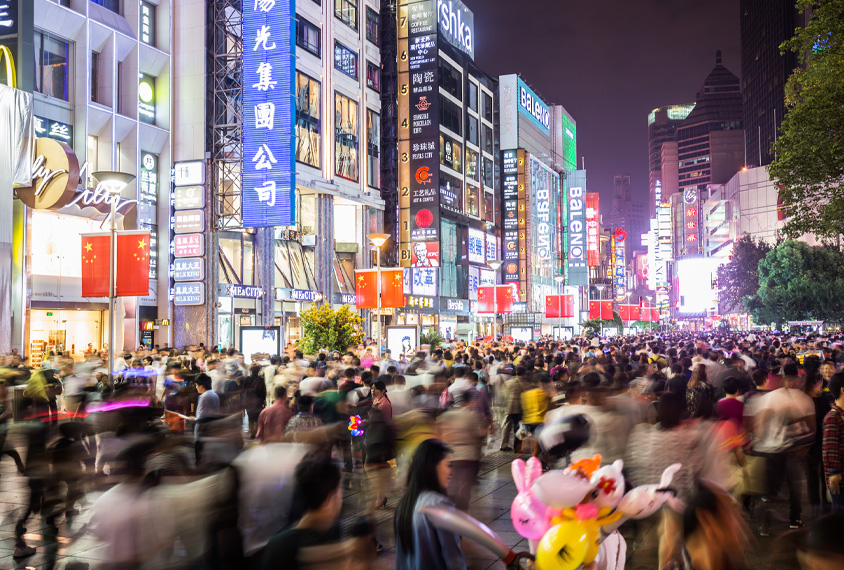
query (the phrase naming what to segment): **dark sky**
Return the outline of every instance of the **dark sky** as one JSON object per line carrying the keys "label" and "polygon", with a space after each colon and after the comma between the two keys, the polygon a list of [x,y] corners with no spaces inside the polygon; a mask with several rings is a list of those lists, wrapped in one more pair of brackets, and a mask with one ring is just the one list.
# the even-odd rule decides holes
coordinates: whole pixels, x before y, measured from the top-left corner
{"label": "dark sky", "polygon": [[739,0],[462,0],[474,13],[476,63],[490,75],[517,73],[547,102],[564,105],[577,122],[578,161],[585,156],[590,191],[611,192],[613,174],[630,173],[635,199],[645,200],[647,193],[647,115],[654,107],[693,102],[698,89],[714,66],[716,49],[722,50],[724,66],[740,77]]}

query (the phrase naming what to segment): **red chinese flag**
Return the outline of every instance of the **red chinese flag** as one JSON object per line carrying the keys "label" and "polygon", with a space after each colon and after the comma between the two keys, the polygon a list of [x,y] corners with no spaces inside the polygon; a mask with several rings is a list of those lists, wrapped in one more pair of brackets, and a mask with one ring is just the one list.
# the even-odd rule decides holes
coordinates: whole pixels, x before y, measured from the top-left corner
{"label": "red chinese flag", "polygon": [[595,319],[599,319],[601,317],[600,312],[601,306],[599,301],[595,300],[589,300],[589,320]]}
{"label": "red chinese flag", "polygon": [[381,269],[381,308],[397,308],[405,306],[403,271],[402,269]]}
{"label": "red chinese flag", "polygon": [[546,295],[545,312],[546,318],[560,318],[560,295]]}
{"label": "red chinese flag", "polygon": [[651,322],[658,322],[660,319],[659,310],[660,309],[656,307],[652,307],[650,311],[651,313],[651,319],[650,317]]}
{"label": "red chinese flag", "polygon": [[117,269],[115,277],[115,296],[147,296],[149,291],[150,239],[150,232],[127,231],[117,233]]}
{"label": "red chinese flag", "polygon": [[640,320],[644,322],[650,322],[651,320],[651,315],[650,308],[645,306],[641,306],[643,307],[640,307]]}
{"label": "red chinese flag", "polygon": [[561,317],[574,317],[574,299],[573,295],[561,295]]}
{"label": "red chinese flag", "polygon": [[512,313],[515,300],[515,290],[513,286],[509,285],[500,285],[496,287],[496,307],[497,313]]}
{"label": "red chinese flag", "polygon": [[356,271],[355,276],[356,309],[365,309],[377,308],[377,296],[376,271]]}
{"label": "red chinese flag", "polygon": [[601,300],[601,307],[600,311],[602,320],[613,320],[613,300]]}
{"label": "red chinese flag", "polygon": [[631,304],[630,307],[630,321],[634,321],[641,320],[641,314],[639,305]]}
{"label": "red chinese flag", "polygon": [[110,234],[82,234],[81,238],[82,286],[82,297],[109,297],[109,268]]}
{"label": "red chinese flag", "polygon": [[494,313],[495,311],[494,304],[495,286],[484,286],[478,288],[478,296],[477,313],[481,314],[484,313]]}
{"label": "red chinese flag", "polygon": [[619,305],[619,315],[622,321],[630,321],[630,305],[625,305],[621,304],[623,305]]}

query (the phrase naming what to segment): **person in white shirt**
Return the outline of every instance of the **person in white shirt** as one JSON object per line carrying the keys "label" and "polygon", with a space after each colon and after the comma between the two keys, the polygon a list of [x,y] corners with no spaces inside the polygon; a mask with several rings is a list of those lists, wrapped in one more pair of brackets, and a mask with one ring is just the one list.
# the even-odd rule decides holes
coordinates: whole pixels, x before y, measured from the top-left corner
{"label": "person in white shirt", "polygon": [[220,361],[212,359],[206,362],[207,370],[208,370],[207,375],[211,378],[212,386],[212,390],[219,395],[223,395],[226,381],[227,381],[227,377],[221,369],[220,371],[221,366]]}
{"label": "person in white shirt", "polygon": [[278,367],[281,361],[280,357],[277,355],[272,355],[270,359],[270,364],[264,368],[262,372],[264,378],[267,391],[267,405],[271,404],[273,400],[273,395],[275,384],[275,378]]}

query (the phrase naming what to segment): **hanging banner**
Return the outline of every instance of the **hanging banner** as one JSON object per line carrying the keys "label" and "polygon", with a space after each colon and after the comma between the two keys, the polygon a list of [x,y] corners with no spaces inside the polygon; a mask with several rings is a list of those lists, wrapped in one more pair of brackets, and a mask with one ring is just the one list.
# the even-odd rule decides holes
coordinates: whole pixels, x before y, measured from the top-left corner
{"label": "hanging banner", "polygon": [[566,318],[574,316],[574,299],[573,295],[546,295],[546,301],[545,314],[546,318]]}
{"label": "hanging banner", "polygon": [[596,267],[600,266],[600,238],[599,215],[599,193],[586,193],[586,219],[587,241],[587,265],[590,267]]}

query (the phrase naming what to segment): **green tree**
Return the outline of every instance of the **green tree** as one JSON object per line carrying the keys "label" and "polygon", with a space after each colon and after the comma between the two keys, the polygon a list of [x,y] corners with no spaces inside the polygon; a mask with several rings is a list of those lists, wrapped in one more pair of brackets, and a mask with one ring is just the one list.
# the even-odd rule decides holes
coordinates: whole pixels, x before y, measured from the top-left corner
{"label": "green tree", "polygon": [[364,334],[361,327],[362,320],[360,316],[352,311],[345,305],[334,311],[328,303],[317,306],[313,306],[303,311],[300,316],[303,328],[303,337],[300,343],[301,350],[307,354],[313,354],[322,349],[345,352],[349,346],[353,346],[363,342]]}
{"label": "green tree", "polygon": [[788,237],[796,238],[810,231],[822,238],[833,239],[844,231],[844,194],[841,190],[841,181],[844,176],[844,55],[844,0],[797,0],[797,10],[811,10],[811,18],[806,27],[797,29],[794,37],[780,46],[783,52],[796,52],[799,64],[787,82],[784,90],[788,109],[781,126],[781,133],[773,147],[776,157],[770,167],[770,176],[781,184],[780,198],[787,217],[784,231]]}
{"label": "green tree", "polygon": [[594,318],[596,319],[590,319],[581,323],[581,326],[586,334],[599,334],[602,328],[612,327],[616,327],[620,335],[623,331],[623,323],[618,312],[613,311],[613,320]]}
{"label": "green tree", "polygon": [[429,331],[423,332],[420,336],[420,344],[422,345],[426,344],[431,346],[432,349],[440,346],[444,341],[444,340],[436,330],[436,329],[432,327],[427,330]]}
{"label": "green tree", "polygon": [[822,320],[828,322],[841,322],[844,318],[844,305],[841,294],[844,289],[844,257],[839,251],[822,247],[812,247],[803,242],[785,241],[769,252],[759,263],[759,288],[756,301],[751,310],[754,319],[760,323],[783,323],[790,320]]}
{"label": "green tree", "polygon": [[758,264],[771,251],[771,246],[763,241],[756,241],[746,234],[736,241],[733,248],[733,252],[728,263],[718,268],[717,276],[719,291],[719,300],[730,308],[729,313],[742,306],[744,311],[750,311],[755,301],[759,285]]}

